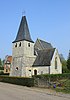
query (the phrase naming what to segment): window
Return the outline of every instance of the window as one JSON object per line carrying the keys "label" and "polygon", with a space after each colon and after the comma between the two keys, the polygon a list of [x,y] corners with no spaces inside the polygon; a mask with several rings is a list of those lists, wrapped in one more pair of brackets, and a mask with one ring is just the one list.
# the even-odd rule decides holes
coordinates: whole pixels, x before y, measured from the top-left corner
{"label": "window", "polygon": [[55,59],[55,69],[57,69],[57,56]]}
{"label": "window", "polygon": [[15,47],[17,47],[17,43],[16,42]]}
{"label": "window", "polygon": [[30,70],[29,70],[30,72],[32,71]]}
{"label": "window", "polygon": [[30,47],[30,43],[28,43],[28,47]]}
{"label": "window", "polygon": [[8,69],[6,69],[6,72],[8,72]]}
{"label": "window", "polygon": [[16,67],[16,70],[18,70],[18,67]]}
{"label": "window", "polygon": [[20,41],[19,47],[21,47],[21,43]]}

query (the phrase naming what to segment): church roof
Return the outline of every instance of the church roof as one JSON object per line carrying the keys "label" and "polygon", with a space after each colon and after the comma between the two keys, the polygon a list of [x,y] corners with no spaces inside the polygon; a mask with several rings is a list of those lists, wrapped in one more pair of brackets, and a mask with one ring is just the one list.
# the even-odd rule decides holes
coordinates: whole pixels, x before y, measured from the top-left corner
{"label": "church roof", "polygon": [[46,49],[52,49],[53,48],[51,44],[52,43],[49,43],[45,41],[38,39],[37,38],[35,45],[34,44],[35,49],[41,50]]}
{"label": "church roof", "polygon": [[28,26],[26,18],[26,16],[22,16],[22,18],[19,28],[15,41],[13,41],[13,43],[16,42],[24,40],[31,42],[33,42],[31,38]]}
{"label": "church roof", "polygon": [[37,51],[38,52],[40,50],[48,49],[52,49],[54,47],[51,45],[52,44],[45,41],[38,39],[37,39],[34,46],[34,51],[35,55]]}
{"label": "church roof", "polygon": [[33,65],[34,66],[50,66],[50,62],[52,59],[55,49],[56,48],[51,48],[53,49],[48,49],[40,50],[38,53],[38,55]]}
{"label": "church roof", "polygon": [[52,48],[52,47],[51,43],[49,43],[39,39],[40,43],[41,43],[43,48],[45,49],[46,48]]}

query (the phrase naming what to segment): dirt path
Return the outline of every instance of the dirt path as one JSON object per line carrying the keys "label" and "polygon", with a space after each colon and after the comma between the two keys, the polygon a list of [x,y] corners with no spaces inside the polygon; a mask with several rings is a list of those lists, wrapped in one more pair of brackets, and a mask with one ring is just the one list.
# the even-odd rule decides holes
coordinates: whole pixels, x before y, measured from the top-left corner
{"label": "dirt path", "polygon": [[55,92],[55,91],[47,89],[39,88],[29,87],[31,88],[22,86],[14,85],[5,83],[1,83],[0,81],[0,100],[70,100],[70,98],[69,94],[63,94],[59,93],[61,94]]}

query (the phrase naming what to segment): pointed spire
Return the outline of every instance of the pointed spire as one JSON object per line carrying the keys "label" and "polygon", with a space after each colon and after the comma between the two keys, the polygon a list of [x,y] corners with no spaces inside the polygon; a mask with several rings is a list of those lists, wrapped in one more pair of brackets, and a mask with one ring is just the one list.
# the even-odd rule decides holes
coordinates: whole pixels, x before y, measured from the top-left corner
{"label": "pointed spire", "polygon": [[26,16],[22,16],[22,18],[18,32],[16,38],[14,42],[13,40],[13,43],[24,40],[31,42],[33,42],[31,38],[28,26],[26,18]]}

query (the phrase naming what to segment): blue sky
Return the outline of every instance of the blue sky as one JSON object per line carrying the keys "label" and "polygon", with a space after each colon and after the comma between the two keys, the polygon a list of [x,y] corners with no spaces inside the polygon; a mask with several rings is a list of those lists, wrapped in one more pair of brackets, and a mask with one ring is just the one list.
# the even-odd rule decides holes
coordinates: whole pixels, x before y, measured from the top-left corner
{"label": "blue sky", "polygon": [[59,53],[62,53],[65,58],[67,59],[68,54],[70,47],[70,0],[0,0],[0,58],[5,59],[3,58],[7,55],[12,55],[12,42],[15,38],[18,30],[21,19],[23,14],[21,13],[25,11],[26,12],[25,14],[27,18],[29,28],[31,36],[34,41],[36,41],[37,38],[39,38],[46,41],[51,43],[52,45],[58,49]]}

